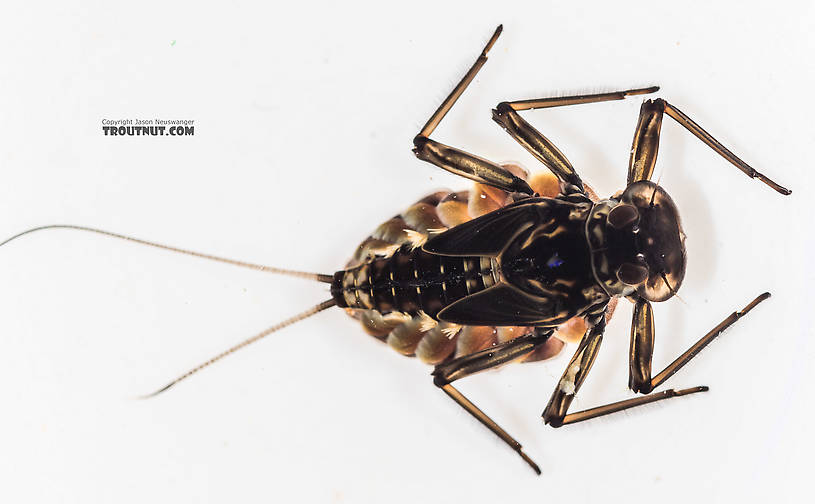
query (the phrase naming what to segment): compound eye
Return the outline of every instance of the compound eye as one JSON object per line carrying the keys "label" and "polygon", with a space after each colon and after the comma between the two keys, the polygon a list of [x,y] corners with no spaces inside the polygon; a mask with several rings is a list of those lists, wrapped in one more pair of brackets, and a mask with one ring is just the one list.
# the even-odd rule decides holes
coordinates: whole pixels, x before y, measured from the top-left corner
{"label": "compound eye", "polygon": [[620,203],[610,210],[607,218],[607,222],[616,229],[633,228],[639,221],[639,212],[635,206],[625,203]]}
{"label": "compound eye", "polygon": [[645,281],[648,276],[649,271],[647,267],[640,264],[624,263],[617,269],[617,277],[622,282],[629,285],[637,285]]}

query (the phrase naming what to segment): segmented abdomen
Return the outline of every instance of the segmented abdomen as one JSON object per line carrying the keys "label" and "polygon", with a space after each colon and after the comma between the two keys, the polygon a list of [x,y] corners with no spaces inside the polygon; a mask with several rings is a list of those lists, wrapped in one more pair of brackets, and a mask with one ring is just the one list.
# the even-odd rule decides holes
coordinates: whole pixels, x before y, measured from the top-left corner
{"label": "segmented abdomen", "polygon": [[421,248],[405,245],[388,257],[377,257],[358,266],[336,273],[331,291],[339,307],[375,310],[383,313],[400,312],[415,316],[424,315],[434,318],[446,306],[468,295],[476,293],[495,284],[500,279],[495,259],[480,257],[447,257],[426,253]]}
{"label": "segmented abdomen", "polygon": [[[472,353],[515,338],[534,330],[529,327],[459,326],[443,322],[437,323],[432,317],[443,307],[462,296],[482,290],[495,282],[495,265],[489,259],[441,257],[422,252],[419,247],[431,232],[440,232],[500,208],[511,202],[506,192],[476,183],[471,191],[452,192],[442,191],[429,195],[411,206],[403,213],[383,223],[360,245],[344,271],[337,272],[331,293],[362,325],[366,332],[382,340],[402,354],[413,355],[430,364],[439,364],[449,359]],[[576,317],[558,327],[554,337],[536,351],[524,357],[524,361],[536,361],[556,356],[564,345],[563,340],[572,341],[581,337],[586,328],[582,318]],[[559,191],[558,180],[548,171],[531,176],[517,165],[504,164],[505,168],[527,181],[538,194],[545,197],[556,197]]]}

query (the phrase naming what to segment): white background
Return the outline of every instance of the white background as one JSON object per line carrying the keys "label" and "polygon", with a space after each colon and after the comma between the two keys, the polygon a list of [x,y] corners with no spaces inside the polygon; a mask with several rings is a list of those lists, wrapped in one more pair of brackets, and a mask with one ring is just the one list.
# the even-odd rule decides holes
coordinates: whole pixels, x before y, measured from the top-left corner
{"label": "white background", "polygon": [[[29,236],[0,248],[0,501],[13,502],[409,502],[447,500],[481,502],[720,502],[795,501],[809,497],[813,402],[812,258],[813,8],[810,2],[605,3],[567,7],[565,2],[492,2],[489,6],[447,7],[442,2],[324,6],[302,2],[273,7],[231,2],[218,7],[139,2],[115,8],[103,1],[7,7],[0,25],[0,236],[48,223],[83,224],[216,254],[285,267],[333,273],[377,224],[437,187],[468,188],[469,183],[413,158],[410,140],[471,63],[499,21],[506,27],[481,74],[439,128],[435,138],[498,161],[517,160],[534,169],[542,168],[490,120],[490,108],[504,100],[652,85],[755,167],[794,190],[785,198],[743,175],[666,117],[657,172],[683,213],[690,260],[681,298],[656,307],[657,339],[654,367],[660,369],[717,322],[767,289],[774,295],[668,382],[670,388],[709,384],[711,391],[556,430],[543,426],[540,415],[572,349],[547,364],[512,366],[460,381],[460,388],[520,441],[545,472],[537,478],[516,455],[431,385],[430,369],[368,337],[339,310],[331,310],[255,344],[151,401],[133,399],[243,338],[328,297],[325,285],[276,277],[72,231],[49,231]],[[606,196],[622,188],[641,96],[619,102],[524,114],[561,147],[585,180]],[[611,324],[595,367],[574,405],[575,410],[632,396],[626,387],[630,303],[623,302]],[[194,118],[195,137],[103,137],[102,118]]]}

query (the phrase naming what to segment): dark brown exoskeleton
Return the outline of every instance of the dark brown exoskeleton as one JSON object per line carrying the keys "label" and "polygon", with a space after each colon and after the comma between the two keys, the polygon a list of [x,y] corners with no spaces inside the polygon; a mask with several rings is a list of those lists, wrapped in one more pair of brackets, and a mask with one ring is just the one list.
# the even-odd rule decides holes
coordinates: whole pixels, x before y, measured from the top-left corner
{"label": "dark brown exoskeleton", "polygon": [[[361,245],[346,268],[331,275],[304,273],[224,259],[81,226],[55,225],[28,230],[0,244],[32,231],[50,228],[78,229],[269,272],[305,277],[331,284],[331,299],[262,332],[194,368],[151,395],[158,394],[215,361],[286,326],[333,306],[344,308],[359,319],[365,329],[405,355],[416,355],[435,366],[433,383],[515,450],[537,473],[541,472],[518,442],[451,385],[454,380],[513,361],[537,361],[557,354],[565,341],[579,341],[578,347],[542,414],[544,422],[556,428],[655,401],[708,390],[703,386],[650,394],[724,330],[771,294],[762,293],[741,310],[731,314],[667,367],[652,378],[651,361],[654,341],[653,303],[671,299],[681,286],[686,266],[685,238],[675,203],[663,188],[651,181],[657,155],[662,117],[667,114],[739,169],[785,195],[791,192],[748,166],[674,106],[661,99],[644,101],[636,128],[625,190],[601,201],[584,184],[562,152],[519,115],[519,111],[613,100],[658,91],[654,87],[599,94],[503,102],[493,110],[493,119],[552,172],[530,177],[516,165],[499,165],[428,138],[487,60],[487,54],[501,33],[500,25],[470,70],[414,138],[414,152],[418,158],[477,182],[473,192],[439,192],[418,202],[402,214],[384,223]],[[634,302],[629,361],[629,388],[643,396],[572,413],[568,409],[592,366],[599,349],[608,317],[619,297]]]}

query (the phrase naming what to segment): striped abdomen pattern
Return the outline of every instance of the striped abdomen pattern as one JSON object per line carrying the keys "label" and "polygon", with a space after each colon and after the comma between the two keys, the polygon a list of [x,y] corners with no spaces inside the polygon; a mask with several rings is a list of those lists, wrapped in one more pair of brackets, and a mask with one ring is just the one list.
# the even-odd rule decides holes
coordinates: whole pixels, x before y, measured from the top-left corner
{"label": "striped abdomen pattern", "polygon": [[446,306],[457,300],[480,291],[497,283],[500,274],[495,259],[483,257],[448,257],[429,254],[418,248],[411,249],[411,245],[404,245],[389,257],[377,257],[366,263],[336,273],[330,290],[339,307],[373,310],[383,313],[400,312],[415,315],[423,312],[433,318]]}
{"label": "striped abdomen pattern", "polygon": [[[426,317],[437,314],[440,308],[463,296],[482,290],[495,281],[497,271],[489,259],[433,256],[415,248],[417,236],[427,236],[434,231],[448,229],[505,206],[511,201],[505,192],[476,183],[471,190],[458,192],[440,191],[420,200],[398,215],[382,223],[359,245],[345,269],[335,273],[331,294],[361,325],[367,333],[387,343],[391,348],[405,355],[414,355],[429,364],[436,364],[481,350],[518,337],[531,331],[530,327],[465,326],[449,333],[450,324],[442,322],[430,327]],[[523,359],[528,362],[549,358],[558,354],[564,344],[562,340],[573,341],[580,338],[586,329],[582,318],[576,317],[561,326],[545,345]],[[560,189],[557,179],[550,172],[540,172],[530,176],[516,165],[503,165],[514,174],[527,180],[531,187],[541,196],[555,197]]]}

